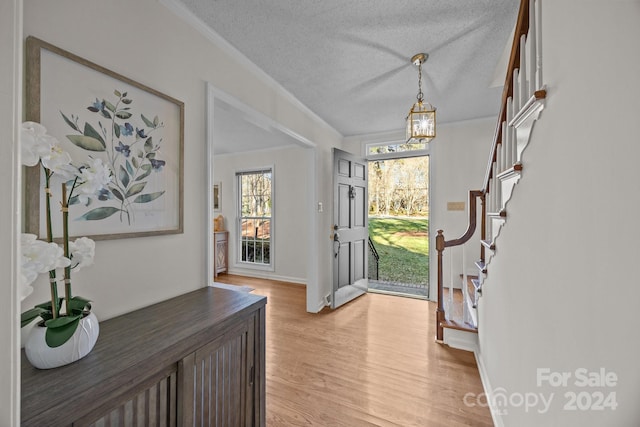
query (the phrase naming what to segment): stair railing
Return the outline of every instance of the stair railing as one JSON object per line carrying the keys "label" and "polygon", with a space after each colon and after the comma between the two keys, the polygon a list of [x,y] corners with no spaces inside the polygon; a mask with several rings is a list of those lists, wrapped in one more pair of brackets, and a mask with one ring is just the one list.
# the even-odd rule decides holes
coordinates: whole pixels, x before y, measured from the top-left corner
{"label": "stair railing", "polygon": [[378,280],[379,278],[379,260],[380,258],[376,248],[370,236],[368,238],[369,254],[372,255],[373,259],[375,263],[375,279],[371,273],[371,262],[369,262],[369,267],[368,278],[374,280]]}
{"label": "stair railing", "polygon": [[477,223],[476,200],[480,199],[482,205],[480,258],[477,264],[480,270],[479,278],[481,287],[485,269],[486,249],[493,251],[495,247],[494,240],[501,225],[506,217],[505,204],[522,170],[521,155],[528,142],[532,126],[543,107],[542,101],[546,95],[542,82],[541,26],[540,21],[542,0],[521,0],[505,81],[499,115],[481,190],[473,190],[469,192],[469,221],[466,232],[458,239],[446,240],[442,230],[437,231],[436,242],[437,258],[438,304],[436,312],[437,341],[443,342],[443,325],[446,316],[444,306],[442,260],[445,248],[464,244],[473,236]]}
{"label": "stair railing", "polygon": [[445,320],[444,299],[443,276],[443,255],[445,247],[451,247],[461,245],[469,241],[475,232],[477,223],[477,199],[483,196],[482,190],[471,190],[469,193],[469,221],[466,230],[463,235],[456,239],[446,241],[442,230],[437,230],[436,242],[437,260],[437,276],[438,298],[438,304],[436,312],[436,318],[437,332],[436,339],[443,342],[443,329],[442,324]]}

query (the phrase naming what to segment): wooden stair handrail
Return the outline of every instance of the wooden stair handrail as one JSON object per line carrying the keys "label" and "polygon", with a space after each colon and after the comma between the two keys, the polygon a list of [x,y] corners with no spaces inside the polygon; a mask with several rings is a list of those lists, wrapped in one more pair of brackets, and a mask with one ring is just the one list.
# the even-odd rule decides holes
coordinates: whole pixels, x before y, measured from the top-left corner
{"label": "wooden stair handrail", "polygon": [[[469,223],[466,231],[460,238],[446,241],[442,230],[438,230],[436,238],[437,262],[437,277],[438,303],[436,313],[436,338],[437,342],[443,342],[444,334],[443,324],[445,320],[443,286],[442,256],[445,248],[461,245],[468,241],[474,234],[477,220],[476,207],[476,198],[480,196],[482,205],[482,240],[486,239],[486,196],[490,190],[490,183],[493,173],[493,164],[497,159],[497,145],[502,143],[502,124],[507,118],[507,102],[509,97],[513,96],[513,76],[514,70],[520,67],[520,40],[522,35],[527,35],[529,31],[529,12],[530,0],[520,0],[519,12],[515,28],[511,51],[506,73],[499,115],[492,144],[488,163],[481,190],[470,190],[469,195]],[[485,254],[484,247],[481,247],[481,261],[484,262]]]}
{"label": "wooden stair handrail", "polygon": [[529,0],[521,0],[519,12],[513,38],[511,53],[507,69],[503,91],[501,105],[487,168],[484,179],[483,188],[485,192],[489,192],[490,179],[492,178],[492,164],[496,161],[497,149],[498,144],[502,143],[502,122],[506,120],[506,111],[507,101],[513,94],[513,89],[512,78],[514,70],[520,66],[520,37],[527,34],[529,29]]}
{"label": "wooden stair handrail", "polygon": [[484,196],[484,192],[480,190],[471,190],[469,193],[469,222],[465,233],[457,239],[446,241],[443,234],[443,230],[437,230],[436,242],[437,258],[437,276],[438,304],[436,312],[436,316],[437,334],[436,339],[441,342],[443,339],[443,329],[442,324],[445,320],[443,286],[442,260],[444,249],[447,247],[459,246],[469,241],[475,232],[477,223],[477,205],[476,200],[479,196],[483,200]]}
{"label": "wooden stair handrail", "polygon": [[[449,247],[461,245],[467,242],[473,235],[475,231],[477,223],[477,205],[476,198],[481,197],[484,193],[480,190],[470,190],[469,193],[469,222],[465,233],[461,236],[459,238],[447,241],[444,241],[444,248]],[[438,230],[438,235],[442,234],[442,230]]]}

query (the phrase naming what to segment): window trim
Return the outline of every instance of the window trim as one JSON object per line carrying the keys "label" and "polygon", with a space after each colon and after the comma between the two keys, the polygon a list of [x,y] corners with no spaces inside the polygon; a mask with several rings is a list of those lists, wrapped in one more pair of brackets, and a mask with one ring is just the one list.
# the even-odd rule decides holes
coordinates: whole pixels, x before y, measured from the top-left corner
{"label": "window trim", "polygon": [[[275,231],[276,205],[275,200],[276,194],[275,175],[275,165],[272,164],[267,166],[247,168],[234,171],[235,183],[235,196],[236,222],[234,241],[236,248],[234,258],[235,262],[235,266],[239,268],[251,269],[274,272],[275,270]],[[240,176],[253,173],[259,173],[262,172],[271,172],[271,205],[270,228],[270,243],[269,264],[246,261],[242,261],[241,257],[242,239],[242,197],[240,185]]]}
{"label": "window trim", "polygon": [[426,156],[430,155],[430,143],[427,143],[427,148],[425,149],[402,151],[390,153],[374,154],[370,154],[371,147],[372,148],[391,145],[400,145],[406,142],[403,140],[388,140],[390,141],[374,142],[364,144],[364,159],[368,161],[375,160],[384,160],[414,157]]}

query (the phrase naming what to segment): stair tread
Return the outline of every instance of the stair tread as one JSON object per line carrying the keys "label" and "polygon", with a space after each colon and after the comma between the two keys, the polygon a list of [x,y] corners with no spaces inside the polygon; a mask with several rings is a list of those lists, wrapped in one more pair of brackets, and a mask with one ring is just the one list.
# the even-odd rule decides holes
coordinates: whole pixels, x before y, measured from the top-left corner
{"label": "stair tread", "polygon": [[464,331],[475,333],[478,333],[478,329],[469,324],[453,320],[443,320],[440,325],[444,328],[454,329]]}
{"label": "stair tread", "polygon": [[497,174],[497,178],[503,181],[516,177],[520,175],[523,169],[523,167],[521,163],[516,163],[511,167]]}
{"label": "stair tread", "polygon": [[450,324],[445,325],[443,322],[442,326],[454,329],[458,329],[465,330],[470,328],[473,329],[473,325],[465,322],[463,320],[464,305],[467,304],[470,309],[475,308],[473,305],[473,296],[475,293],[475,289],[472,280],[476,280],[478,276],[468,275],[467,278],[467,297],[465,302],[462,289],[453,289],[453,300],[449,299],[449,288],[444,288],[444,293],[445,300],[450,301],[451,306],[449,306],[448,315]]}
{"label": "stair tread", "polygon": [[495,250],[495,244],[493,241],[485,240],[481,240],[481,244],[486,247],[486,248],[491,250]]}
{"label": "stair tread", "polygon": [[476,267],[483,273],[486,273],[486,265],[484,261],[480,260],[479,260],[475,262]]}
{"label": "stair tread", "polygon": [[507,217],[507,213],[506,210],[503,209],[497,212],[491,212],[487,213],[487,216],[494,218],[505,218]]}

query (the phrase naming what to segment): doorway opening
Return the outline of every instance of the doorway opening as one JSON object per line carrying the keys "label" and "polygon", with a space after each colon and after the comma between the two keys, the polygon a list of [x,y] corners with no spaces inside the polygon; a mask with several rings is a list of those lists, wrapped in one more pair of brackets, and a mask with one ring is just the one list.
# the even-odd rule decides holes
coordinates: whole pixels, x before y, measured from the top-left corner
{"label": "doorway opening", "polygon": [[[317,155],[315,143],[207,82],[206,87],[207,112],[207,188],[206,218],[208,236],[206,250],[208,284],[214,287],[218,261],[223,258],[227,273],[258,277],[285,277],[307,284],[307,312],[318,312],[324,307],[323,290],[318,280],[319,234],[315,232],[319,223],[316,211]],[[264,202],[259,212],[244,212],[238,201],[241,191],[236,172],[262,171],[270,167],[272,172],[277,169],[280,182],[288,182],[292,191],[278,192],[279,201]],[[274,208],[277,204],[284,211],[296,212],[295,218],[276,228]],[[222,243],[216,240],[216,223],[229,237],[242,236],[237,238],[225,239]],[[290,238],[295,238],[294,244],[287,243]],[[275,262],[275,256],[285,262]],[[269,206],[268,216],[264,211]]]}
{"label": "doorway opening", "polygon": [[369,291],[427,299],[429,294],[429,155],[412,156],[369,160]]}

